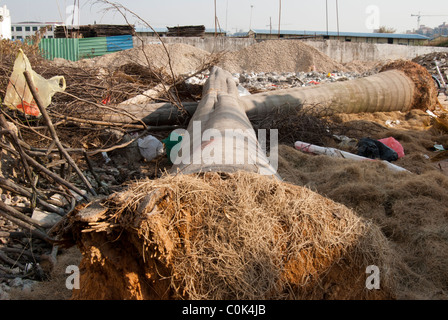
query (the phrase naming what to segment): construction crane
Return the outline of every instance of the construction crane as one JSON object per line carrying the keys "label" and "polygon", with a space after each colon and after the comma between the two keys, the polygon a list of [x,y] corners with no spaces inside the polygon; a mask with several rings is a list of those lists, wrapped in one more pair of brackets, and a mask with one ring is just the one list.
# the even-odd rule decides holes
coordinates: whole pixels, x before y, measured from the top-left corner
{"label": "construction crane", "polygon": [[421,28],[420,27],[420,25],[421,17],[426,16],[439,17],[448,16],[448,15],[424,15],[420,14],[420,12],[417,14],[411,14],[411,17],[417,17],[417,29]]}

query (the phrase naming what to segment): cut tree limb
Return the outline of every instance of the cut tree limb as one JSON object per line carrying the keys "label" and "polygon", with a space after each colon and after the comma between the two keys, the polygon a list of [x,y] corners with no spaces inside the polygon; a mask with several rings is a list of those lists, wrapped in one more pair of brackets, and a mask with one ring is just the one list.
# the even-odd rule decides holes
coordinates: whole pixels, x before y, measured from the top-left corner
{"label": "cut tree limb", "polygon": [[[0,177],[0,187],[1,187],[14,193],[30,198],[32,197],[32,193],[26,188],[19,185],[8,179],[6,179],[2,177]],[[62,216],[65,215],[64,210],[54,205],[48,203],[44,200],[43,200],[39,197],[37,197],[37,201],[45,210],[56,213]]]}
{"label": "cut tree limb", "polygon": [[0,114],[0,126],[7,130],[7,134],[8,133],[10,137],[10,141],[18,153],[19,153],[21,161],[24,167],[26,177],[27,177],[29,183],[33,188],[34,189],[33,185],[33,181],[32,172],[25,158],[23,149],[16,134],[13,130],[9,130],[9,127],[7,122],[3,115],[4,114]]}
{"label": "cut tree limb", "polygon": [[95,196],[97,195],[90,183],[84,175],[71,157],[62,145],[50,118],[44,107],[42,102],[35,88],[34,82],[31,75],[29,71],[25,71],[24,74],[26,80],[29,88],[43,117],[49,129],[50,133],[62,155],[67,161],[75,170],[80,178],[86,186],[90,193]]}
{"label": "cut tree limb", "polygon": [[40,256],[36,254],[29,250],[26,250],[22,248],[3,247],[0,249],[0,250],[9,253],[13,253],[26,256],[30,258],[35,261],[39,262],[40,260]]}
{"label": "cut tree limb", "polygon": [[8,257],[4,252],[0,251],[0,260],[1,260],[7,263],[13,267],[18,267],[23,270],[25,269],[25,266],[19,262]]}
{"label": "cut tree limb", "polygon": [[[156,126],[163,125],[182,124],[189,118],[186,114],[176,106],[168,102],[164,103],[151,103],[145,104],[127,105],[126,109],[129,115],[126,115],[122,113],[109,113],[102,115],[102,120],[108,122],[133,123],[135,118],[141,119],[145,123],[148,125],[152,125]],[[182,105],[189,114],[194,114],[197,108],[198,104],[197,102],[184,102]],[[121,110],[120,106],[115,109]]]}
{"label": "cut tree limb", "polygon": [[44,225],[40,222],[35,220],[16,210],[12,208],[6,204],[2,201],[0,201],[0,211],[2,211],[15,218],[19,219],[36,228],[44,228]]}
{"label": "cut tree limb", "polygon": [[0,210],[0,215],[4,217],[16,225],[20,227],[25,230],[29,231],[34,237],[38,238],[47,242],[52,243],[53,240],[46,234],[41,230],[30,224],[9,214],[1,209]]}
{"label": "cut tree limb", "polygon": [[25,154],[25,156],[28,162],[36,169],[41,172],[42,172],[55,181],[73,191],[84,198],[85,200],[90,201],[90,197],[83,192],[78,188],[72,184],[62,178],[58,175],[49,170],[40,164],[35,160],[31,157]]}

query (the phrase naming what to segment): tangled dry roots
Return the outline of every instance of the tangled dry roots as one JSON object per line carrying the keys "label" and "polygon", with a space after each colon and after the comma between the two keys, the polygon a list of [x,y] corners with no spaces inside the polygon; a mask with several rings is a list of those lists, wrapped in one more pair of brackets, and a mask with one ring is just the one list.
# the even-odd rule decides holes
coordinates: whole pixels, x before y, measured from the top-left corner
{"label": "tangled dry roots", "polygon": [[[359,217],[351,210],[310,190],[251,173],[238,172],[233,174],[210,173],[197,175],[178,175],[134,183],[125,191],[93,204],[97,209],[90,211],[88,207],[67,217],[65,229],[61,234],[63,240],[73,239],[83,253],[81,289],[74,292],[74,299],[314,299],[394,299],[393,260],[389,244],[376,225]],[[369,264],[378,266],[381,273],[381,290],[366,290],[366,268]]]}
{"label": "tangled dry roots", "polygon": [[382,72],[395,69],[404,72],[415,84],[414,100],[413,103],[412,108],[424,110],[433,110],[437,105],[438,100],[437,98],[438,94],[437,89],[431,75],[426,68],[414,62],[407,60],[397,60],[384,65],[379,72]]}

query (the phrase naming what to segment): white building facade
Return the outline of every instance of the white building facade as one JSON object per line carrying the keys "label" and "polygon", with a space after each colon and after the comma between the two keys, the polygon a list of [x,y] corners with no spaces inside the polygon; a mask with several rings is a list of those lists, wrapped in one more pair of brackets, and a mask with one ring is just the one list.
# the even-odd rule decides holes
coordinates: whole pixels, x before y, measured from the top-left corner
{"label": "white building facade", "polygon": [[10,13],[5,4],[0,9],[0,39],[11,39],[12,34],[11,33],[11,20]]}
{"label": "white building facade", "polygon": [[54,38],[54,31],[56,26],[62,25],[62,22],[20,22],[18,23],[13,23],[10,28],[11,32],[11,39],[15,41],[16,40],[22,40],[32,36],[43,27],[48,27],[48,29],[42,38]]}

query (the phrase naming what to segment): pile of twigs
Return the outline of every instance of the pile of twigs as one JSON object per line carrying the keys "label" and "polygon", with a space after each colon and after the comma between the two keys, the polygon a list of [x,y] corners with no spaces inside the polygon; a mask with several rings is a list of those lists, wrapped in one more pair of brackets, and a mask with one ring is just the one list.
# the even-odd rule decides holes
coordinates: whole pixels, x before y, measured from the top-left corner
{"label": "pile of twigs", "polygon": [[[3,159],[11,162],[14,168],[14,173],[2,169],[2,177],[0,177],[0,188],[5,191],[28,199],[30,207],[15,207],[0,201],[0,216],[18,226],[20,230],[19,235],[1,233],[2,237],[9,236],[30,239],[38,239],[46,243],[51,248],[51,252],[45,255],[53,257],[53,262],[58,248],[53,246],[54,240],[48,234],[57,222],[45,224],[44,220],[34,219],[32,215],[38,209],[45,214],[53,214],[64,216],[75,208],[77,201],[90,201],[97,193],[92,186],[69,152],[83,152],[86,158],[86,162],[90,163],[84,150],[67,149],[61,141],[36,89],[29,71],[25,71],[24,75],[36,102],[41,112],[52,142],[47,149],[40,149],[31,146],[19,137],[19,131],[11,122],[7,122],[4,114],[0,114],[1,139],[0,143]],[[33,253],[31,264],[23,264],[16,260],[10,258],[2,251],[0,257],[3,262],[22,269],[22,276],[36,275],[39,281],[45,274]],[[70,170],[75,171],[83,186],[85,191],[71,181]],[[10,269],[2,267],[1,270],[6,274],[0,274],[2,278],[17,277]],[[12,252],[8,247],[1,247],[3,251]],[[57,200],[52,196],[57,195],[61,196]]]}
{"label": "pile of twigs", "polygon": [[319,105],[316,105],[312,107],[304,109],[299,106],[284,106],[263,119],[253,119],[254,125],[260,129],[270,129],[274,128],[278,130],[278,137],[280,143],[292,145],[297,141],[304,141],[321,146],[327,146],[333,139],[333,134],[341,134],[341,126],[330,118],[334,113],[331,108]]}

